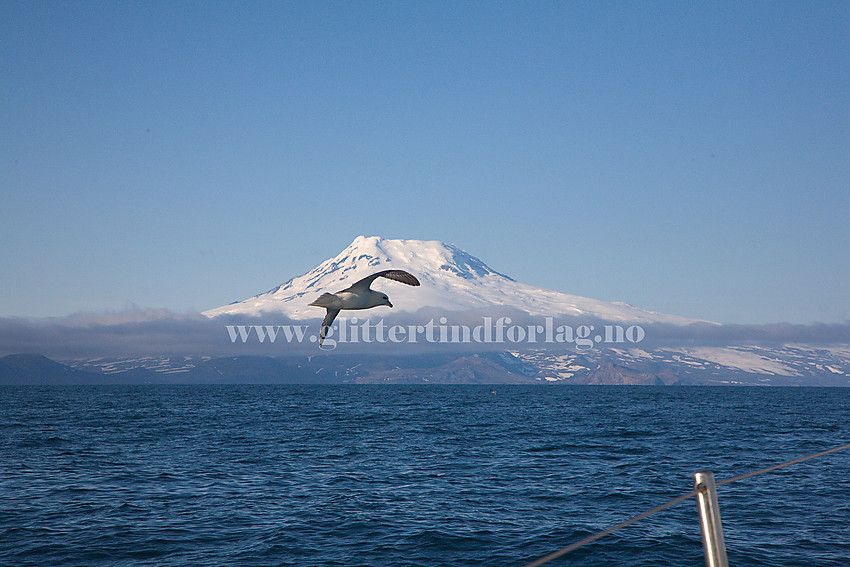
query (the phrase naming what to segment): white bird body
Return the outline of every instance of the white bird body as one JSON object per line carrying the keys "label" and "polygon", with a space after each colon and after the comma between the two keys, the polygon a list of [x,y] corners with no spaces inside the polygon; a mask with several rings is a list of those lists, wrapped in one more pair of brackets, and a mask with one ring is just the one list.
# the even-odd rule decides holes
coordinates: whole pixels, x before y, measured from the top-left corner
{"label": "white bird body", "polygon": [[370,285],[379,276],[413,286],[420,286],[419,281],[411,274],[402,270],[385,270],[371,275],[358,281],[344,290],[334,293],[325,293],[308,305],[326,308],[327,311],[321,326],[319,344],[321,345],[333,321],[341,309],[354,310],[368,309],[379,306],[388,306],[392,308],[392,304],[386,294],[371,289]]}
{"label": "white bird body", "polygon": [[346,309],[351,310],[366,309],[379,306],[392,306],[385,294],[369,289],[367,293],[357,293],[345,290],[333,294],[327,293],[323,295],[309,305],[323,307],[330,309]]}

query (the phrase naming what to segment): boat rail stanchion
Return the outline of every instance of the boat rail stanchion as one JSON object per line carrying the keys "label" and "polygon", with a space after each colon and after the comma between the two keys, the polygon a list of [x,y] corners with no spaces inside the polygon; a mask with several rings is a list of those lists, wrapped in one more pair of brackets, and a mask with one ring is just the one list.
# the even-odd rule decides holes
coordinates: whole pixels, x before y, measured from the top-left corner
{"label": "boat rail stanchion", "polygon": [[694,473],[694,487],[696,492],[697,506],[700,521],[704,554],[706,567],[728,567],[728,562],[720,515],[714,476],[711,471],[704,470]]}

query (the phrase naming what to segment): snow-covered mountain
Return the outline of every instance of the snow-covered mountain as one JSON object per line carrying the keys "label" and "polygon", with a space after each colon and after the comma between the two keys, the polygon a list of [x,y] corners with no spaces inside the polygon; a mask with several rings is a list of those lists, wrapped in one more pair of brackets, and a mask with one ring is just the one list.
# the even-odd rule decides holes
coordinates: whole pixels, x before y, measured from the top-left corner
{"label": "snow-covered mountain", "polygon": [[[608,302],[577,296],[524,284],[493,270],[477,258],[453,245],[437,241],[402,240],[359,236],[337,256],[327,260],[306,274],[296,277],[269,291],[239,302],[205,311],[206,316],[280,314],[295,319],[309,319],[322,317],[325,310],[307,305],[324,292],[336,292],[377,271],[388,269],[403,269],[413,274],[421,281],[421,287],[413,287],[383,278],[374,281],[372,287],[389,295],[396,311],[414,312],[426,306],[446,311],[462,311],[498,306],[512,307],[537,316],[585,316],[614,322],[690,324],[697,320],[648,311],[621,302]],[[390,313],[390,307],[378,307],[370,311]]]}

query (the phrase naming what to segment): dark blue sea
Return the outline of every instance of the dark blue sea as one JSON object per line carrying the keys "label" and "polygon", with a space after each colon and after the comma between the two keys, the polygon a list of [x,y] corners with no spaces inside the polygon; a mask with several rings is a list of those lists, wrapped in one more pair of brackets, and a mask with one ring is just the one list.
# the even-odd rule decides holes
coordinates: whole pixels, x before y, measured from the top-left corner
{"label": "dark blue sea", "polygon": [[[693,471],[711,469],[718,481],[850,442],[850,389],[797,388],[462,386],[216,386],[3,387],[0,399],[0,566],[520,566],[691,490]],[[729,561],[732,566],[850,566],[850,451],[845,451],[718,488]],[[613,566],[699,566],[704,564],[695,502],[691,499],[554,561],[550,565]]]}

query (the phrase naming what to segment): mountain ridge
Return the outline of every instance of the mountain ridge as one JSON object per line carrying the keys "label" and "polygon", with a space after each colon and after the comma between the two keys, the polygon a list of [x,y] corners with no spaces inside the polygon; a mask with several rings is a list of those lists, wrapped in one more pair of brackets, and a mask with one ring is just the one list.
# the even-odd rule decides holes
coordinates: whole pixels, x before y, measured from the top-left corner
{"label": "mountain ridge", "polygon": [[286,383],[463,384],[616,385],[832,386],[850,387],[850,348],[846,345],[829,348],[802,345],[761,347],[747,346],[714,348],[668,347],[645,349],[602,349],[585,352],[546,349],[522,351],[442,352],[396,355],[364,354],[326,355],[191,357],[179,356],[76,359],[58,362],[40,355],[22,354],[0,357],[0,385],[141,384]]}

